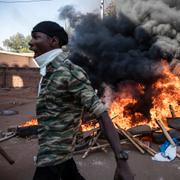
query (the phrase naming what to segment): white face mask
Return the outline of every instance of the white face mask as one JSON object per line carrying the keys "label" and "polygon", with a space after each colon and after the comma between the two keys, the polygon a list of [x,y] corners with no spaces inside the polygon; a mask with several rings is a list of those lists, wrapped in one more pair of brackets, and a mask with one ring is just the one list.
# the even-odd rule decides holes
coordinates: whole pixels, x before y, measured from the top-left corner
{"label": "white face mask", "polygon": [[35,59],[40,69],[40,73],[42,77],[41,78],[39,84],[38,91],[38,95],[39,95],[41,88],[41,84],[43,76],[47,75],[46,74],[46,66],[58,56],[62,51],[61,49],[56,49],[52,50],[39,56],[36,58]]}
{"label": "white face mask", "polygon": [[43,76],[47,75],[46,74],[46,67],[50,62],[54,60],[55,57],[59,55],[62,51],[59,47],[58,49],[55,49],[47,52],[35,58],[36,61],[40,69],[40,74]]}

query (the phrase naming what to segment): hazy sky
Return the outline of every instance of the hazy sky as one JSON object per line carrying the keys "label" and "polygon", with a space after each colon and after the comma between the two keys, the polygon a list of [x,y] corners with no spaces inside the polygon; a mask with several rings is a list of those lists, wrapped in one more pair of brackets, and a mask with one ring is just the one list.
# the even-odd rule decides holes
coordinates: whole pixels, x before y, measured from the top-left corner
{"label": "hazy sky", "polygon": [[[64,22],[60,21],[58,18],[58,9],[64,6],[65,5],[74,5],[75,8],[83,12],[100,11],[100,4],[101,0],[51,0],[47,1],[37,0],[39,2],[25,2],[31,0],[4,0],[2,1],[0,0],[0,18],[1,16],[0,25],[1,32],[0,35],[0,46],[2,46],[2,41],[19,32],[25,35],[26,35],[30,34],[31,30],[33,27],[35,25],[39,22],[45,20],[50,20],[55,21],[59,23],[63,26],[64,26]],[[23,3],[18,3],[19,1],[23,1]],[[7,3],[9,2],[15,2],[13,3]]]}

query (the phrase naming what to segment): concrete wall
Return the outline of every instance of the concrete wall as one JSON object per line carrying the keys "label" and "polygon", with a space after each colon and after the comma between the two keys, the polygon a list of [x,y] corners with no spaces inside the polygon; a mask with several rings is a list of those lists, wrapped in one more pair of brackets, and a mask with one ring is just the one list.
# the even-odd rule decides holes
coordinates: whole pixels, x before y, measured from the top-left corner
{"label": "concrete wall", "polygon": [[0,66],[3,67],[1,66],[14,67],[37,67],[37,66],[33,59],[33,53],[17,53],[2,51],[0,51]]}
{"label": "concrete wall", "polygon": [[22,68],[12,67],[2,68],[1,66],[0,71],[0,87],[3,88],[15,88],[20,87],[18,88],[27,87],[37,88],[39,83],[40,76],[39,73],[39,69],[37,68]]}

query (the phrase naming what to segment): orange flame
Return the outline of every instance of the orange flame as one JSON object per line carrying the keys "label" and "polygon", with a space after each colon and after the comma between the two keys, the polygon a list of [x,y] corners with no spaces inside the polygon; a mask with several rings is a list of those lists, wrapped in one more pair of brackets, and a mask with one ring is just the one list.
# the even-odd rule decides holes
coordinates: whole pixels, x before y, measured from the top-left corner
{"label": "orange flame", "polygon": [[89,122],[91,123],[82,123],[80,129],[82,131],[89,131],[94,128],[98,128],[99,127],[99,123],[95,122],[97,123]]}
{"label": "orange flame", "polygon": [[[112,119],[113,123],[118,124],[121,128],[126,129],[138,125],[142,125],[146,124],[153,128],[157,127],[155,120],[158,119],[162,120],[165,124],[167,128],[166,118],[172,116],[169,106],[173,107],[175,116],[180,118],[180,82],[179,77],[174,74],[170,71],[169,65],[166,61],[162,61],[162,78],[160,78],[152,85],[151,90],[151,108],[149,111],[149,116],[148,118],[140,112],[135,108],[138,104],[142,97],[145,93],[145,88],[142,84],[128,83],[121,85],[119,93],[114,93],[109,87],[108,91],[111,93],[106,93],[107,97],[103,99],[108,107],[109,111],[108,110],[109,114]],[[100,127],[98,123],[92,123],[84,123],[80,126],[82,131],[88,131],[94,128]],[[37,125],[38,123],[36,119],[26,122],[18,127],[22,127],[32,125]],[[106,102],[110,100],[112,102]]]}
{"label": "orange flame", "polygon": [[[121,128],[126,129],[136,125],[140,125],[145,123],[147,120],[148,119],[144,118],[142,114],[138,112],[135,112],[133,113],[128,109],[134,106],[138,101],[138,99],[132,95],[132,88],[134,88],[139,91],[140,94],[144,94],[144,86],[143,86],[140,84],[135,85],[126,84],[126,85],[121,87],[121,91],[117,94],[111,105],[109,109],[109,114],[112,119],[113,123],[114,123],[118,124]],[[132,123],[132,118],[135,121],[133,122]],[[136,123],[134,123],[138,121],[140,122]],[[129,108],[127,108],[128,106]]]}
{"label": "orange flame", "polygon": [[180,80],[177,76],[170,72],[168,63],[165,61],[163,61],[163,72],[164,78],[159,79],[153,86],[153,91],[154,95],[152,98],[153,108],[150,110],[152,122],[156,119],[160,119],[166,123],[166,117],[171,117],[172,115],[170,111],[170,105],[173,107],[175,115],[180,118]]}
{"label": "orange flame", "polygon": [[19,127],[25,127],[34,125],[38,125],[38,123],[37,119],[33,119],[29,121],[27,121],[24,123],[18,126]]}
{"label": "orange flame", "polygon": [[[152,107],[149,112],[150,116],[149,118],[144,117],[143,113],[137,112],[132,112],[136,110],[133,109],[138,102],[138,99],[134,96],[132,94],[132,88],[137,90],[139,86],[139,94],[142,95],[144,94],[144,90],[142,85],[139,84],[135,86],[137,87],[131,85],[128,89],[126,84],[125,88],[122,86],[120,91],[116,96],[109,109],[109,113],[111,118],[116,115],[118,115],[118,117],[113,120],[113,122],[118,124],[121,128],[127,129],[133,126],[145,124],[147,124],[151,127],[157,127],[155,120],[158,119],[162,120],[166,125],[167,127],[166,119],[167,117],[171,117],[172,115],[169,108],[170,104],[173,107],[175,115],[180,118],[180,84],[179,77],[170,72],[169,66],[167,62],[166,61],[162,61],[162,78],[158,79],[152,86],[152,92],[151,90],[152,97],[151,102],[152,100]],[[131,111],[127,110],[130,109]]]}

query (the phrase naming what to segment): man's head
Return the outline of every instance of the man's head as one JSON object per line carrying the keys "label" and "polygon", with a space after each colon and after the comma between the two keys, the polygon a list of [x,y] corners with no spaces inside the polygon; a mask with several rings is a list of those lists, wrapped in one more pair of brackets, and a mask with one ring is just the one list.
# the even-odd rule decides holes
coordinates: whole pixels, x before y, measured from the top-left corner
{"label": "man's head", "polygon": [[36,57],[49,51],[58,48],[60,48],[68,43],[68,36],[64,29],[58,24],[54,22],[50,21],[45,21],[38,23],[33,29],[31,34],[32,36],[32,38],[29,44],[31,50],[34,51]]}

